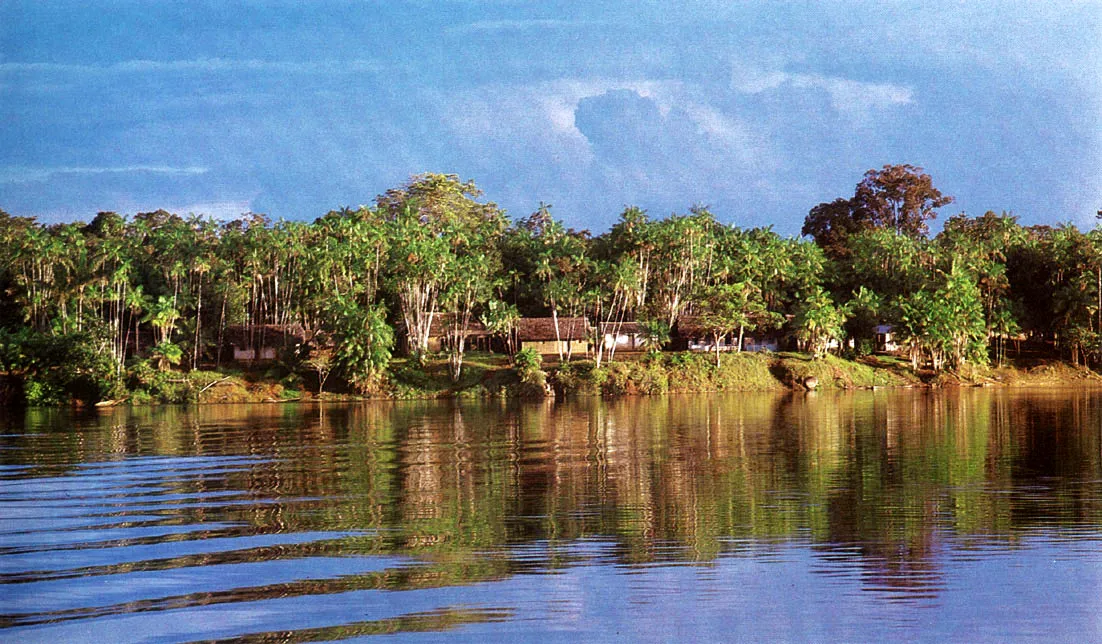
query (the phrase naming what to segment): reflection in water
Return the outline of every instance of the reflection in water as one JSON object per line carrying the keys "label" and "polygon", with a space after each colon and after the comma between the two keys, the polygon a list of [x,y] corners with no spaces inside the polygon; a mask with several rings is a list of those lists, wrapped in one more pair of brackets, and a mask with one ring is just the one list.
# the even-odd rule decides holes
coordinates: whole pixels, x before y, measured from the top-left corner
{"label": "reflection in water", "polygon": [[[62,641],[152,638],[172,641],[247,637],[247,641],[318,641],[376,634],[458,629],[453,637],[515,632],[541,637],[565,631],[615,639],[618,628],[659,640],[674,635],[812,639],[849,634],[852,640],[917,631],[917,610],[947,617],[945,633],[969,634],[979,639],[1028,638],[1040,617],[979,628],[982,600],[1034,610],[1014,582],[1060,593],[1063,628],[1100,631],[1097,622],[1077,623],[1066,612],[1092,615],[1102,562],[1102,393],[1090,391],[1024,393],[966,390],[927,392],[672,397],[560,403],[409,403],[317,407],[289,405],[119,409],[82,415],[36,410],[0,421],[0,629],[17,639]],[[1075,574],[1040,570],[977,594],[972,613],[949,610],[976,576],[995,578],[1011,556],[1019,567],[1042,551],[1074,564]],[[771,622],[747,618],[789,606]],[[751,585],[761,597],[757,604],[742,592]],[[652,610],[675,597],[677,607]]]}

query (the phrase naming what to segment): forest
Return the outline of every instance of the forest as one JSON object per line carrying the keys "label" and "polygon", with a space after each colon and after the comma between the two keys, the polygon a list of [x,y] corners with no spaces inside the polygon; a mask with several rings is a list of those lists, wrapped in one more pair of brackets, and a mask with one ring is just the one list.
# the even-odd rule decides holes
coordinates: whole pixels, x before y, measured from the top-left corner
{"label": "forest", "polygon": [[[46,224],[0,211],[0,373],[17,377],[26,403],[41,404],[118,399],[156,377],[226,367],[225,336],[228,330],[294,326],[306,330],[304,342],[279,359],[287,372],[347,391],[368,394],[384,386],[392,360],[401,354],[417,365],[432,358],[431,331],[446,322],[449,341],[440,347],[452,378],[459,380],[469,348],[466,339],[475,325],[506,338],[526,316],[559,319],[587,318],[594,326],[635,322],[655,349],[668,345],[678,320],[690,317],[715,340],[717,365],[720,339],[769,330],[789,338],[799,350],[817,358],[834,351],[856,358],[873,352],[875,328],[888,324],[911,368],[938,371],[1002,362],[1010,347],[1029,341],[1076,365],[1096,365],[1102,358],[1102,227],[1085,232],[1070,224],[1022,226],[1012,214],[950,215],[932,238],[928,223],[952,202],[918,166],[890,165],[865,173],[851,195],[811,207],[798,238],[783,237],[768,227],[746,229],[723,223],[703,204],[661,218],[628,206],[611,229],[598,235],[566,227],[543,202],[530,215],[512,220],[471,182],[447,174],[422,174],[378,196],[370,207],[336,209],[311,222],[270,219],[257,213],[229,221],[158,211],[126,216],[102,211],[89,222]],[[597,365],[614,358],[594,336],[592,359]],[[539,361],[521,351],[518,369]]]}

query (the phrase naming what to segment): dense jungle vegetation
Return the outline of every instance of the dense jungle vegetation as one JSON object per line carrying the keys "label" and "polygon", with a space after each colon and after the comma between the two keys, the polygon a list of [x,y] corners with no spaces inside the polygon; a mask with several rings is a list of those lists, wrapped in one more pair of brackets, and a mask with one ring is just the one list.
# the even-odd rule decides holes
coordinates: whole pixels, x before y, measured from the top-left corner
{"label": "dense jungle vegetation", "polygon": [[[24,399],[33,404],[114,399],[178,382],[180,373],[227,367],[223,335],[229,326],[298,325],[311,331],[309,341],[279,359],[289,389],[304,382],[364,393],[381,390],[392,373],[400,337],[405,339],[403,370],[427,364],[433,317],[449,324],[448,373],[456,382],[463,377],[467,330],[476,322],[506,336],[522,316],[586,317],[594,324],[637,320],[655,347],[668,341],[678,319],[690,315],[715,338],[776,328],[817,359],[829,351],[868,354],[876,325],[889,324],[913,367],[940,371],[1003,360],[1009,339],[1027,338],[1048,343],[1074,364],[1096,364],[1102,357],[1102,227],[1084,233],[1073,225],[1021,226],[1012,214],[952,215],[931,239],[927,223],[953,199],[940,193],[920,167],[897,165],[867,172],[851,196],[816,205],[807,215],[800,238],[784,238],[768,228],[743,229],[722,223],[703,205],[660,219],[628,206],[612,229],[598,235],[564,226],[543,203],[529,216],[512,221],[472,183],[453,175],[423,174],[377,197],[373,206],[332,211],[312,222],[273,220],[255,213],[229,222],[159,211],[127,217],[102,211],[89,223],[42,224],[0,211],[0,373],[18,378]],[[539,372],[539,361],[526,352],[516,360],[518,374]],[[614,357],[598,348],[593,356],[596,367]]]}

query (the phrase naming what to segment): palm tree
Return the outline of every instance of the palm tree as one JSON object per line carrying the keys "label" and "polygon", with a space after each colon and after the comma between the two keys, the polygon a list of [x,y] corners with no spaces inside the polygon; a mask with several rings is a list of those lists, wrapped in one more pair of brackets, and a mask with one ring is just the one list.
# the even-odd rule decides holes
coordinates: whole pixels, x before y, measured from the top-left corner
{"label": "palm tree", "polygon": [[176,321],[180,316],[180,312],[175,308],[172,297],[161,295],[149,306],[148,311],[142,321],[150,323],[157,332],[158,345],[169,341],[175,326]]}

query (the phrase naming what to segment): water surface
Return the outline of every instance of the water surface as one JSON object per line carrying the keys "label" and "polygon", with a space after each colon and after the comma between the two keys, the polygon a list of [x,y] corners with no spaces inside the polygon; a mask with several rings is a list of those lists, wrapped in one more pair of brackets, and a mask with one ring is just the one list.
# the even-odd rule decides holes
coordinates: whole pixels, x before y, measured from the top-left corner
{"label": "water surface", "polygon": [[1102,392],[1086,390],[964,390],[672,397],[537,403],[388,403],[340,406],[277,405],[120,409],[82,413],[34,410],[0,417],[0,640],[21,642],[186,641],[305,642],[396,635],[404,639],[494,641],[882,641],[887,640],[1102,641]]}

